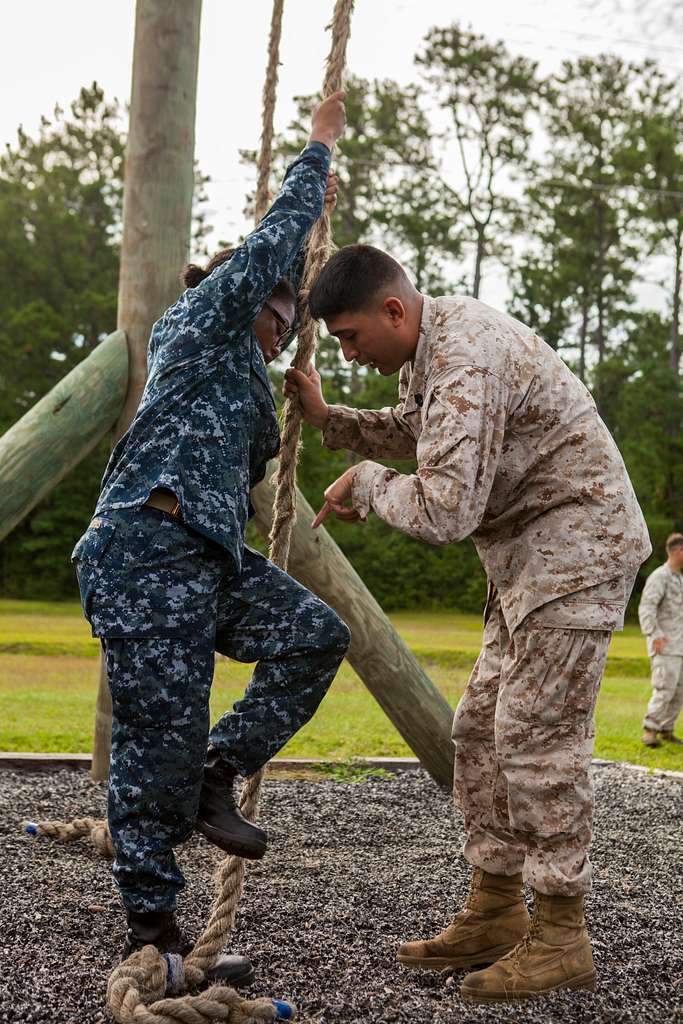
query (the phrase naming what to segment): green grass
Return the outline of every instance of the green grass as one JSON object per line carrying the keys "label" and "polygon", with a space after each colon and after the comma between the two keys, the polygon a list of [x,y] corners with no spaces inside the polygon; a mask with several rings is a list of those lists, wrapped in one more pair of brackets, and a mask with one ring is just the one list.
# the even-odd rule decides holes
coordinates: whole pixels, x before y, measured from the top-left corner
{"label": "green grass", "polygon": [[[0,601],[0,750],[90,752],[100,643],[92,639],[77,604]],[[683,749],[667,746],[651,751],[640,744],[641,721],[650,693],[644,642],[635,626],[614,637],[598,706],[596,756],[639,763],[649,767],[683,770]],[[350,667],[345,663],[314,719],[293,738],[283,753],[293,756],[319,757],[332,761],[344,761],[363,756],[407,756],[411,752]],[[391,616],[394,624],[425,665],[433,680],[454,708],[464,688],[481,640],[481,618],[454,613],[402,612]],[[212,721],[231,706],[247,685],[251,668],[220,658],[217,663],[211,703]]]}

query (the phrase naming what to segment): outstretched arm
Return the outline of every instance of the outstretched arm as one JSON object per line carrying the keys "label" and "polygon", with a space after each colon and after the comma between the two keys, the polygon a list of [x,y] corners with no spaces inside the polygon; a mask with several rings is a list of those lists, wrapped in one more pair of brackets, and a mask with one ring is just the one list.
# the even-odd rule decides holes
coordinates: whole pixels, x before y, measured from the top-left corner
{"label": "outstretched arm", "polygon": [[199,349],[225,344],[251,324],[279,280],[287,274],[298,255],[313,224],[321,214],[328,181],[331,146],[343,130],[345,122],[344,93],[334,93],[314,111],[310,141],[301,154],[289,167],[281,190],[264,218],[235,251],[232,258],[219,266],[195,288],[186,290],[175,305],[167,311],[159,326],[169,339],[173,358],[190,358]]}
{"label": "outstretched arm", "polygon": [[[405,475],[372,462],[364,462],[350,469],[325,492],[327,513],[343,511],[344,501],[350,497],[353,511],[364,520],[371,509],[390,525],[410,535],[435,545],[455,543],[475,531],[482,521],[500,457],[506,420],[507,388],[500,379],[477,367],[458,367],[443,375],[425,398],[427,410],[417,448],[418,468],[415,474]],[[348,508],[342,518],[349,519]],[[321,513],[315,523],[325,518]]]}

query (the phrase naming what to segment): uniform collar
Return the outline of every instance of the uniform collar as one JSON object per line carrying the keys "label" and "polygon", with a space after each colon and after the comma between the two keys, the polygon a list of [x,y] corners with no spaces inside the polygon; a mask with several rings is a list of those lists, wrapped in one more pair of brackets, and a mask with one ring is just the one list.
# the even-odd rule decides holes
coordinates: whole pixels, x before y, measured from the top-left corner
{"label": "uniform collar", "polygon": [[254,331],[252,329],[251,336],[251,367],[256,375],[263,384],[271,399],[275,408],[275,400],[270,379],[264,358],[262,350]]}
{"label": "uniform collar", "polygon": [[417,345],[412,363],[411,373],[407,392],[403,405],[403,412],[409,412],[422,407],[424,401],[425,387],[425,379],[434,321],[435,307],[434,301],[425,295],[423,299],[423,304]]}

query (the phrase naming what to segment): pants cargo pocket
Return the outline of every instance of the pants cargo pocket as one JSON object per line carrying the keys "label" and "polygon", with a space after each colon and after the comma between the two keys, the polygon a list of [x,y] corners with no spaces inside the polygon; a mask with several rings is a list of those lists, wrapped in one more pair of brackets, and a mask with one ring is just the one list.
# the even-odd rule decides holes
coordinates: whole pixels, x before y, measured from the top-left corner
{"label": "pants cargo pocket", "polygon": [[79,540],[73,550],[71,560],[75,568],[84,615],[92,625],[92,605],[101,577],[101,564],[116,532],[116,523],[110,518],[99,516],[92,520],[87,530]]}
{"label": "pants cargo pocket", "polygon": [[573,831],[584,802],[585,779],[589,771],[593,740],[593,714],[611,635],[608,631],[543,628],[527,622],[515,633],[501,671],[501,686],[496,713],[496,750],[500,771],[507,784],[507,808],[510,827],[517,832],[546,836]]}
{"label": "pants cargo pocket", "polygon": [[221,569],[217,556],[210,548],[210,543],[170,518],[143,508],[112,513],[115,527],[113,537],[95,565],[80,552],[79,579],[83,579],[82,592],[84,610],[92,625],[93,635],[108,638],[193,638],[213,644],[215,636],[218,581]]}

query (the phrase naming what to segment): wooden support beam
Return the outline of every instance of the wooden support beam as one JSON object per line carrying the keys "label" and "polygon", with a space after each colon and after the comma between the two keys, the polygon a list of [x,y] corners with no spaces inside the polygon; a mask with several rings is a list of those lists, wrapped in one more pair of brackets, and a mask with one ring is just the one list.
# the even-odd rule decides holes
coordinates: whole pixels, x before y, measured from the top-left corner
{"label": "wooden support beam", "polygon": [[[112,436],[113,445],[123,436],[134,418],[145,385],[147,349],[152,324],[180,294],[179,273],[188,256],[194,183],[194,135],[201,9],[201,0],[137,0],[131,95],[130,121],[125,160],[123,229],[118,300],[118,326],[126,331],[129,344],[129,384],[125,402]],[[104,661],[102,657],[94,733],[92,775],[97,781],[108,778],[112,708]]]}
{"label": "wooden support beam", "polygon": [[[296,503],[298,513],[292,536],[288,572],[334,608],[351,629],[351,646],[347,656],[351,665],[425,768],[440,785],[450,788],[452,784],[454,752],[451,736],[453,712],[443,695],[438,691],[338,546],[324,528],[314,531],[309,527],[315,512],[298,489]],[[267,539],[271,526],[275,488],[270,479],[277,466],[274,461],[269,466],[266,478],[252,493],[258,528]]]}
{"label": "wooden support beam", "polygon": [[0,438],[0,540],[93,449],[112,427],[120,414],[127,388],[128,366],[126,339],[123,330],[110,335]]}

